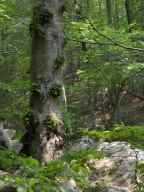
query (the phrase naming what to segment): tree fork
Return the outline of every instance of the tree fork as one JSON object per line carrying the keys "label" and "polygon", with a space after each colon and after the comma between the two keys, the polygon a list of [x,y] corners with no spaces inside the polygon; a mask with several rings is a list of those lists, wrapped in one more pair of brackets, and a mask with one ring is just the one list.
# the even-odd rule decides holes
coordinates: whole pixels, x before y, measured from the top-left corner
{"label": "tree fork", "polygon": [[27,132],[23,138],[23,142],[24,146],[22,151],[25,153],[30,154],[39,159],[42,164],[47,164],[51,160],[56,159],[63,147],[64,143],[64,128],[61,112],[59,109],[59,98],[62,93],[62,66],[64,62],[64,50],[63,52],[64,40],[62,19],[64,8],[64,0],[40,0],[35,2],[35,5],[33,9],[33,20],[30,28],[32,39],[32,51],[31,74],[31,78],[32,86],[30,102],[30,113],[27,119]]}

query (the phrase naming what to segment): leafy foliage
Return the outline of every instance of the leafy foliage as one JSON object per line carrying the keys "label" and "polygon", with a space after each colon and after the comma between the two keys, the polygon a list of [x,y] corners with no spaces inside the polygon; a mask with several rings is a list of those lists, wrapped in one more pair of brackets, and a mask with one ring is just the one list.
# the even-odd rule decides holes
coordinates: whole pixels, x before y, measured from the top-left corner
{"label": "leafy foliage", "polygon": [[144,134],[144,126],[132,126],[116,125],[114,129],[115,130],[109,131],[82,131],[82,134],[87,135],[93,138],[97,139],[101,139],[101,138],[107,141],[111,141],[109,142],[116,141],[124,141],[128,142],[134,146],[138,148],[144,149],[144,144],[143,140]]}
{"label": "leafy foliage", "polygon": [[75,178],[78,184],[81,188],[85,188],[88,184],[88,180],[87,179],[90,173],[90,170],[85,166],[85,162],[91,157],[97,159],[98,159],[102,158],[102,154],[99,153],[95,150],[90,149],[92,150],[83,150],[75,152],[71,152],[65,153],[65,154],[61,159],[54,161],[53,161],[48,164],[49,165],[44,167],[39,164],[39,162],[31,157],[20,156],[10,151],[6,151],[0,150],[0,169],[4,171],[4,175],[0,175],[0,181],[4,184],[0,186],[9,185],[11,185],[17,187],[17,189],[22,191],[23,192],[27,191],[32,192],[36,190],[36,188],[40,188],[43,192],[59,191],[58,184],[67,178]]}
{"label": "leafy foliage", "polygon": [[140,180],[141,180],[138,185],[136,189],[136,192],[143,192],[144,190],[144,183],[143,185],[144,177],[144,164],[142,163],[138,165],[138,170],[137,170]]}

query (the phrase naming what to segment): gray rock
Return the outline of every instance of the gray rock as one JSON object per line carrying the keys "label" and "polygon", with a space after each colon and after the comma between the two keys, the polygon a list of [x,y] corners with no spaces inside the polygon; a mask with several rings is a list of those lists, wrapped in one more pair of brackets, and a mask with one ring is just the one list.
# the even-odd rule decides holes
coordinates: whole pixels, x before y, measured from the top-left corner
{"label": "gray rock", "polygon": [[23,145],[21,144],[23,143],[20,143],[16,140],[12,140],[11,143],[10,147],[8,148],[12,150],[13,150],[17,153],[19,153],[21,150]]}
{"label": "gray rock", "polygon": [[106,156],[124,157],[133,156],[137,155],[135,153],[135,152],[127,142],[111,142],[113,143],[103,142],[105,143],[101,143],[98,147],[98,150],[103,151]]}
{"label": "gray rock", "polygon": [[4,147],[9,149],[12,150],[16,151],[17,153],[21,150],[22,146],[23,145],[16,140],[13,140],[14,137],[16,132],[15,130],[8,129],[4,129],[4,126],[2,122],[0,125],[0,147]]}
{"label": "gray rock", "polygon": [[82,192],[77,186],[77,185],[74,179],[69,179],[71,180],[64,181],[64,182],[60,184],[60,191],[63,192]]}
{"label": "gray rock", "polygon": [[137,149],[135,149],[135,150],[137,154],[137,156],[139,163],[144,162],[144,151]]}
{"label": "gray rock", "polygon": [[118,187],[109,187],[111,188],[107,188],[104,192],[128,192],[130,191],[126,188]]}
{"label": "gray rock", "polygon": [[96,143],[95,140],[92,139],[87,136],[84,136],[82,137],[75,142],[72,146],[71,149],[75,151],[79,151],[79,150],[92,148]]}
{"label": "gray rock", "polygon": [[[101,140],[102,141],[96,142],[95,140],[91,139],[88,137],[82,137],[82,138],[76,141],[72,148],[74,150],[88,149],[94,147],[99,151],[103,152],[105,158],[100,160],[92,159],[91,159],[86,162],[87,166],[91,169],[92,172],[89,178],[90,186],[94,187],[101,184],[105,183],[106,185],[103,192],[134,192],[134,189],[139,177],[137,170],[137,165],[140,163],[144,163],[144,151],[137,149],[133,148],[129,143],[125,142],[116,141],[114,142],[105,142]],[[74,190],[71,192],[75,192]]]}
{"label": "gray rock", "polygon": [[6,134],[10,137],[9,138],[13,139],[16,133],[16,130],[12,129],[4,129]]}
{"label": "gray rock", "polygon": [[110,142],[112,143],[107,142],[103,142],[98,145],[97,150],[102,151],[107,159],[101,160],[95,162],[95,166],[93,166],[93,169],[95,169],[97,174],[100,177],[95,181],[97,182],[106,181],[104,182],[109,183],[110,188],[109,186],[106,190],[106,192],[128,192],[133,191],[135,183],[136,183],[136,172],[137,156],[135,150],[131,148],[131,147],[128,143],[124,142]]}

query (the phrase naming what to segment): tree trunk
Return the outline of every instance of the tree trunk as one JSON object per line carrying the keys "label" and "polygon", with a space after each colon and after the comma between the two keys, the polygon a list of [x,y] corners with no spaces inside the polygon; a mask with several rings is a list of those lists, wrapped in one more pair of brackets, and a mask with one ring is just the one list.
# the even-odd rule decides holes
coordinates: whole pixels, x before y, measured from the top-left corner
{"label": "tree trunk", "polygon": [[62,67],[64,60],[64,55],[63,50],[64,40],[62,26],[62,17],[64,9],[64,0],[37,0],[33,9],[33,21],[30,27],[31,32],[32,36],[32,53],[31,72],[31,76],[32,88],[30,102],[31,111],[28,116],[27,123],[27,132],[23,139],[24,146],[23,151],[24,153],[31,154],[38,159],[39,159],[42,164],[47,164],[49,161],[57,158],[57,156],[63,147],[64,141],[63,137],[64,133],[62,117],[61,113],[59,109],[59,98],[62,93]]}
{"label": "tree trunk", "polygon": [[112,1],[110,0],[106,0],[106,4],[107,16],[107,23],[111,28],[112,24]]}
{"label": "tree trunk", "polygon": [[119,2],[120,1],[116,0],[114,2],[114,20],[113,18],[114,22],[114,26],[116,30],[118,30],[120,26],[119,25]]}
{"label": "tree trunk", "polygon": [[132,23],[134,22],[133,14],[132,10],[133,12],[132,7],[132,1],[130,0],[125,0],[125,7],[127,19],[128,24],[129,28],[129,32],[131,32],[132,29],[131,28]]}
{"label": "tree trunk", "polygon": [[139,15],[139,19],[140,21],[139,20],[140,26],[140,27],[143,31],[144,27],[144,1],[142,0],[140,2],[139,10],[138,11]]}
{"label": "tree trunk", "polygon": [[1,188],[1,192],[16,192],[17,191],[15,187],[7,186],[5,187],[2,189]]}

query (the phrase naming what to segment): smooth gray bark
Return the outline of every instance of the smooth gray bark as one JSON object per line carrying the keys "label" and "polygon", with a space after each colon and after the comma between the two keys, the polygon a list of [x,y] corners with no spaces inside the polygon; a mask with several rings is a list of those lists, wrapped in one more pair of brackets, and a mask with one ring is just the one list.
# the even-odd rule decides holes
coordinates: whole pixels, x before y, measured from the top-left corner
{"label": "smooth gray bark", "polygon": [[32,154],[44,164],[46,164],[51,160],[55,159],[63,147],[64,141],[63,136],[64,134],[62,117],[61,113],[59,109],[59,98],[62,93],[62,68],[64,60],[63,46],[64,44],[63,26],[62,19],[64,8],[64,0],[40,0],[35,3],[33,10],[33,21],[30,27],[31,32],[32,36],[32,52],[31,73],[31,77],[32,87],[30,103],[31,110],[28,117],[27,126],[27,133],[23,139],[24,145],[23,152],[27,153]]}

